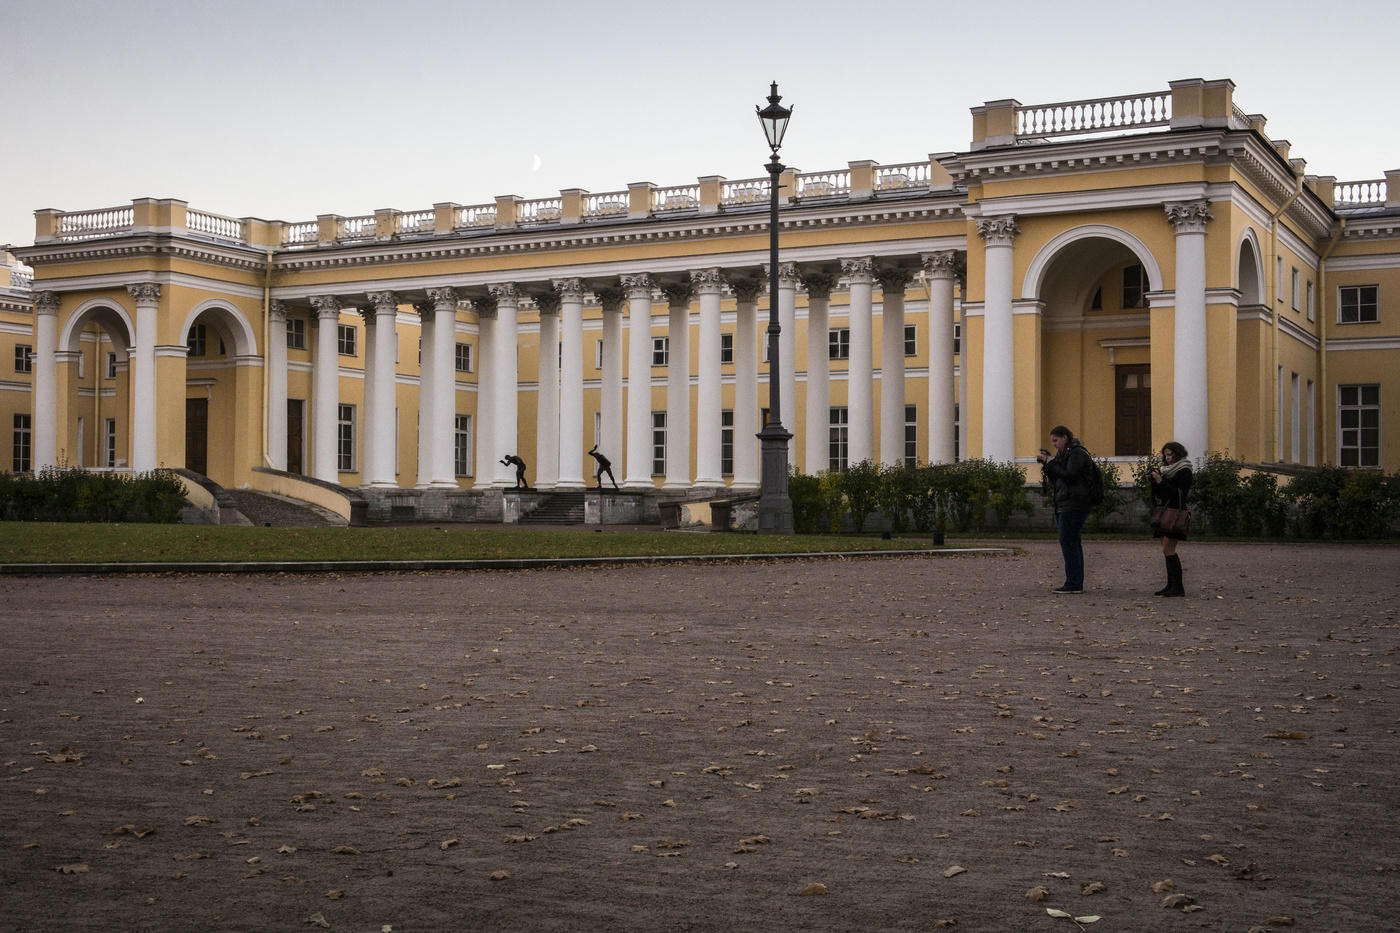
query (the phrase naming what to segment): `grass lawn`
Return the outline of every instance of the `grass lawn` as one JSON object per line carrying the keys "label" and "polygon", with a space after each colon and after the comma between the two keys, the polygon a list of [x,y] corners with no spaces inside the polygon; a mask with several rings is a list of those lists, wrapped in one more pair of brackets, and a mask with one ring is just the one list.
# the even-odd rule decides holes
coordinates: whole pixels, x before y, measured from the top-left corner
{"label": "grass lawn", "polygon": [[0,522],[0,563],[297,561],[302,560],[438,560],[748,554],[933,548],[929,536],[883,539],[878,536],[845,536],[728,534],[460,528],[450,527],[332,528],[286,528],[128,524]]}

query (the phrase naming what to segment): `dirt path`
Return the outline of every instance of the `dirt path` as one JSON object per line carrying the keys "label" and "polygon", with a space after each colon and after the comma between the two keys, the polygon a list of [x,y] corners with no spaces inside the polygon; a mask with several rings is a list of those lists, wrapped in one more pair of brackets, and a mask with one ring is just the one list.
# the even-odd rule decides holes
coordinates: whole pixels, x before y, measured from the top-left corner
{"label": "dirt path", "polygon": [[1058,549],[1037,542],[1020,558],[903,559],[508,573],[332,576],[0,579],[0,686],[0,930],[572,931],[576,930],[1075,931],[1045,908],[1101,917],[1091,931],[1251,930],[1384,931],[1400,919],[1400,771],[1399,548],[1191,545],[1182,548],[1190,599],[1156,600],[1162,558],[1146,543],[1090,543],[1088,594],[1057,598]]}

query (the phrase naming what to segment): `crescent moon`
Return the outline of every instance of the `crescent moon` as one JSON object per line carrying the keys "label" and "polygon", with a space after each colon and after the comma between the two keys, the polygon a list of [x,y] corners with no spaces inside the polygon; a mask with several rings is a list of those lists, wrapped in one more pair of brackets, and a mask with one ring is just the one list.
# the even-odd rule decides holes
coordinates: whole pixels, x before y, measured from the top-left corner
{"label": "crescent moon", "polygon": [[542,160],[540,155],[537,153],[533,155],[532,172],[538,172],[542,165]]}

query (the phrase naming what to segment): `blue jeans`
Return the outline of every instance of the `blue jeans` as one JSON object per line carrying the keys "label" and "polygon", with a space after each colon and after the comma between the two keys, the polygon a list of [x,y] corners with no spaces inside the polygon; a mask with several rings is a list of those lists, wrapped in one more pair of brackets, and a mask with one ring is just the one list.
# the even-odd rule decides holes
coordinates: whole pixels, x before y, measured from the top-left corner
{"label": "blue jeans", "polygon": [[1084,585],[1084,561],[1081,533],[1088,517],[1088,512],[1059,512],[1056,516],[1057,529],[1065,567],[1065,587],[1069,589],[1082,590]]}

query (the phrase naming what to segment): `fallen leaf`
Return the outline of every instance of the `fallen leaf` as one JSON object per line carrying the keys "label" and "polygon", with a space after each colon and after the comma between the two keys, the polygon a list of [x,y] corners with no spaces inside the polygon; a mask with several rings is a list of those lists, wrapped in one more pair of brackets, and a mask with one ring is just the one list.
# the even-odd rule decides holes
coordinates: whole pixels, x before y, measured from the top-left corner
{"label": "fallen leaf", "polygon": [[1084,896],[1089,896],[1094,894],[1101,893],[1106,890],[1106,885],[1100,881],[1094,881],[1081,886],[1081,894]]}
{"label": "fallen leaf", "polygon": [[1161,881],[1152,883],[1150,887],[1154,893],[1163,894],[1169,893],[1175,890],[1175,885],[1173,879],[1166,879]]}
{"label": "fallen leaf", "polygon": [[332,849],[332,854],[358,855],[362,853],[357,848],[347,845],[342,845]]}
{"label": "fallen leaf", "polygon": [[505,870],[499,870],[492,873],[488,876],[489,880],[494,881],[500,881],[509,879],[511,876],[509,872]]}
{"label": "fallen leaf", "polygon": [[801,891],[801,895],[807,896],[816,895],[824,895],[828,893],[827,888],[823,883],[811,883]]}
{"label": "fallen leaf", "polygon": [[344,897],[344,892],[341,890],[333,889],[327,891],[326,896],[328,899],[337,900]]}
{"label": "fallen leaf", "polygon": [[1194,903],[1194,898],[1188,895],[1180,893],[1170,894],[1163,898],[1160,905],[1165,908],[1182,908]]}
{"label": "fallen leaf", "polygon": [[314,925],[319,927],[328,929],[330,928],[330,924],[321,913],[316,913],[307,919],[306,923],[309,925]]}
{"label": "fallen leaf", "polygon": [[455,838],[451,839],[445,840],[440,843],[440,849],[445,851],[452,847],[458,845],[458,840]]}
{"label": "fallen leaf", "polygon": [[959,865],[954,865],[944,870],[943,875],[947,879],[966,872],[966,869]]}
{"label": "fallen leaf", "polygon": [[1049,891],[1044,885],[1038,885],[1028,889],[1025,895],[1027,899],[1033,902],[1039,902],[1049,895]]}
{"label": "fallen leaf", "polygon": [[72,875],[86,873],[90,871],[89,866],[84,863],[74,863],[55,866],[55,870],[67,875]]}

